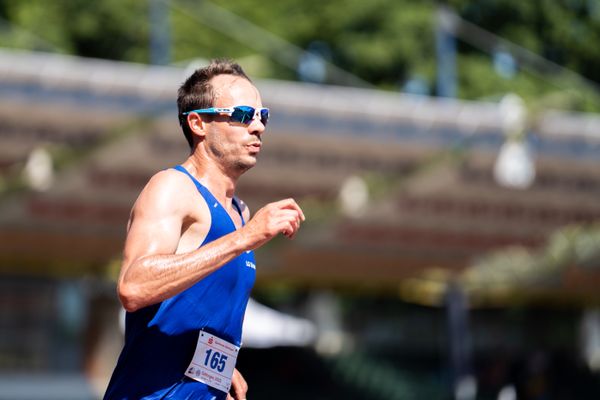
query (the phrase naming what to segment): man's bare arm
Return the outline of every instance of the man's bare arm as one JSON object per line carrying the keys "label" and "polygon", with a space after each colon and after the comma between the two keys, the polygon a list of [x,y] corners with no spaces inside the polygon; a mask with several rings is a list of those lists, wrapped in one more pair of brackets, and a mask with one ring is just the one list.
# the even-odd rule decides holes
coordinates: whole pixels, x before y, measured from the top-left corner
{"label": "man's bare arm", "polygon": [[124,258],[118,285],[119,296],[125,309],[132,311],[163,301],[188,288],[245,251],[258,248],[281,232],[290,238],[295,235],[304,216],[301,210],[294,200],[289,199],[270,204],[261,209],[244,227],[186,254],[175,254],[178,245],[186,209],[172,205],[180,203],[169,197],[176,196],[169,192],[169,187],[162,187],[160,177],[155,182],[151,181],[141,194],[133,210],[124,252]]}

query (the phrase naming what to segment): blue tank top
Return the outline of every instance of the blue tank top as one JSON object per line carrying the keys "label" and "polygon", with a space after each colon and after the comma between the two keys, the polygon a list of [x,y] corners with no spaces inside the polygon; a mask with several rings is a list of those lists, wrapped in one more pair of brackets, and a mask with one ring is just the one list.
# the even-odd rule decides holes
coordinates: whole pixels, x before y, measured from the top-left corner
{"label": "blue tank top", "polygon": [[[237,345],[241,346],[242,325],[246,307],[255,278],[255,263],[253,251],[247,251],[215,271],[188,289],[160,303],[126,314],[125,343],[105,395],[104,400],[143,399],[226,399],[226,393],[186,377],[184,373],[193,356],[201,329]],[[208,205],[211,215],[211,227],[201,246],[235,231],[235,226],[230,216],[216,198],[182,166],[176,166],[175,169],[189,176]],[[234,206],[242,216],[240,208],[234,198]]]}

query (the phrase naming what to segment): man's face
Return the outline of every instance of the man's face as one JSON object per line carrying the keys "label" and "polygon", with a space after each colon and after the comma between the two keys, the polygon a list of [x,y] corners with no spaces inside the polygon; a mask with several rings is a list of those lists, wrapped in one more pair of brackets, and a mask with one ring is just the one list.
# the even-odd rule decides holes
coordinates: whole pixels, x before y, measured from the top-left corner
{"label": "man's face", "polygon": [[[207,123],[205,143],[210,157],[215,157],[219,162],[226,172],[237,174],[245,172],[256,164],[256,158],[261,148],[261,136],[265,129],[259,118],[253,119],[249,125],[229,121],[229,117],[224,115],[215,117]],[[243,78],[230,75],[219,75],[212,79],[212,83],[216,97],[213,107],[232,107],[241,105],[254,107],[255,109],[263,107],[259,92],[249,81]]]}

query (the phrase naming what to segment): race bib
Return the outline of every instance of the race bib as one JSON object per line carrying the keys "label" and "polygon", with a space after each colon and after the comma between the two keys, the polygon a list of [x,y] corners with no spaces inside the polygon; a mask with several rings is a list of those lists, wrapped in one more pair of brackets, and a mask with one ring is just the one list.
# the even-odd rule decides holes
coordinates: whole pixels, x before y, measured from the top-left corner
{"label": "race bib", "polygon": [[200,331],[196,349],[192,360],[186,371],[185,375],[195,380],[222,391],[228,393],[231,386],[231,380],[239,351],[239,347],[232,344],[212,334],[202,331]]}

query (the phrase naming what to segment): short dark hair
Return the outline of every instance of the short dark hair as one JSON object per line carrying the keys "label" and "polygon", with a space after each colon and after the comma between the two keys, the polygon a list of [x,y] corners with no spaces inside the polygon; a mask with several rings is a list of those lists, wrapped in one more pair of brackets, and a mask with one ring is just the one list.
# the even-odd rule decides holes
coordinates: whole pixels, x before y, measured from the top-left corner
{"label": "short dark hair", "polygon": [[215,76],[222,75],[232,75],[241,77],[251,82],[249,78],[245,73],[240,65],[231,60],[225,59],[214,59],[205,67],[196,70],[181,86],[178,90],[177,102],[179,122],[182,128],[184,134],[191,148],[193,148],[193,135],[187,123],[187,116],[182,113],[196,109],[213,107],[216,99],[212,84],[210,82]]}

